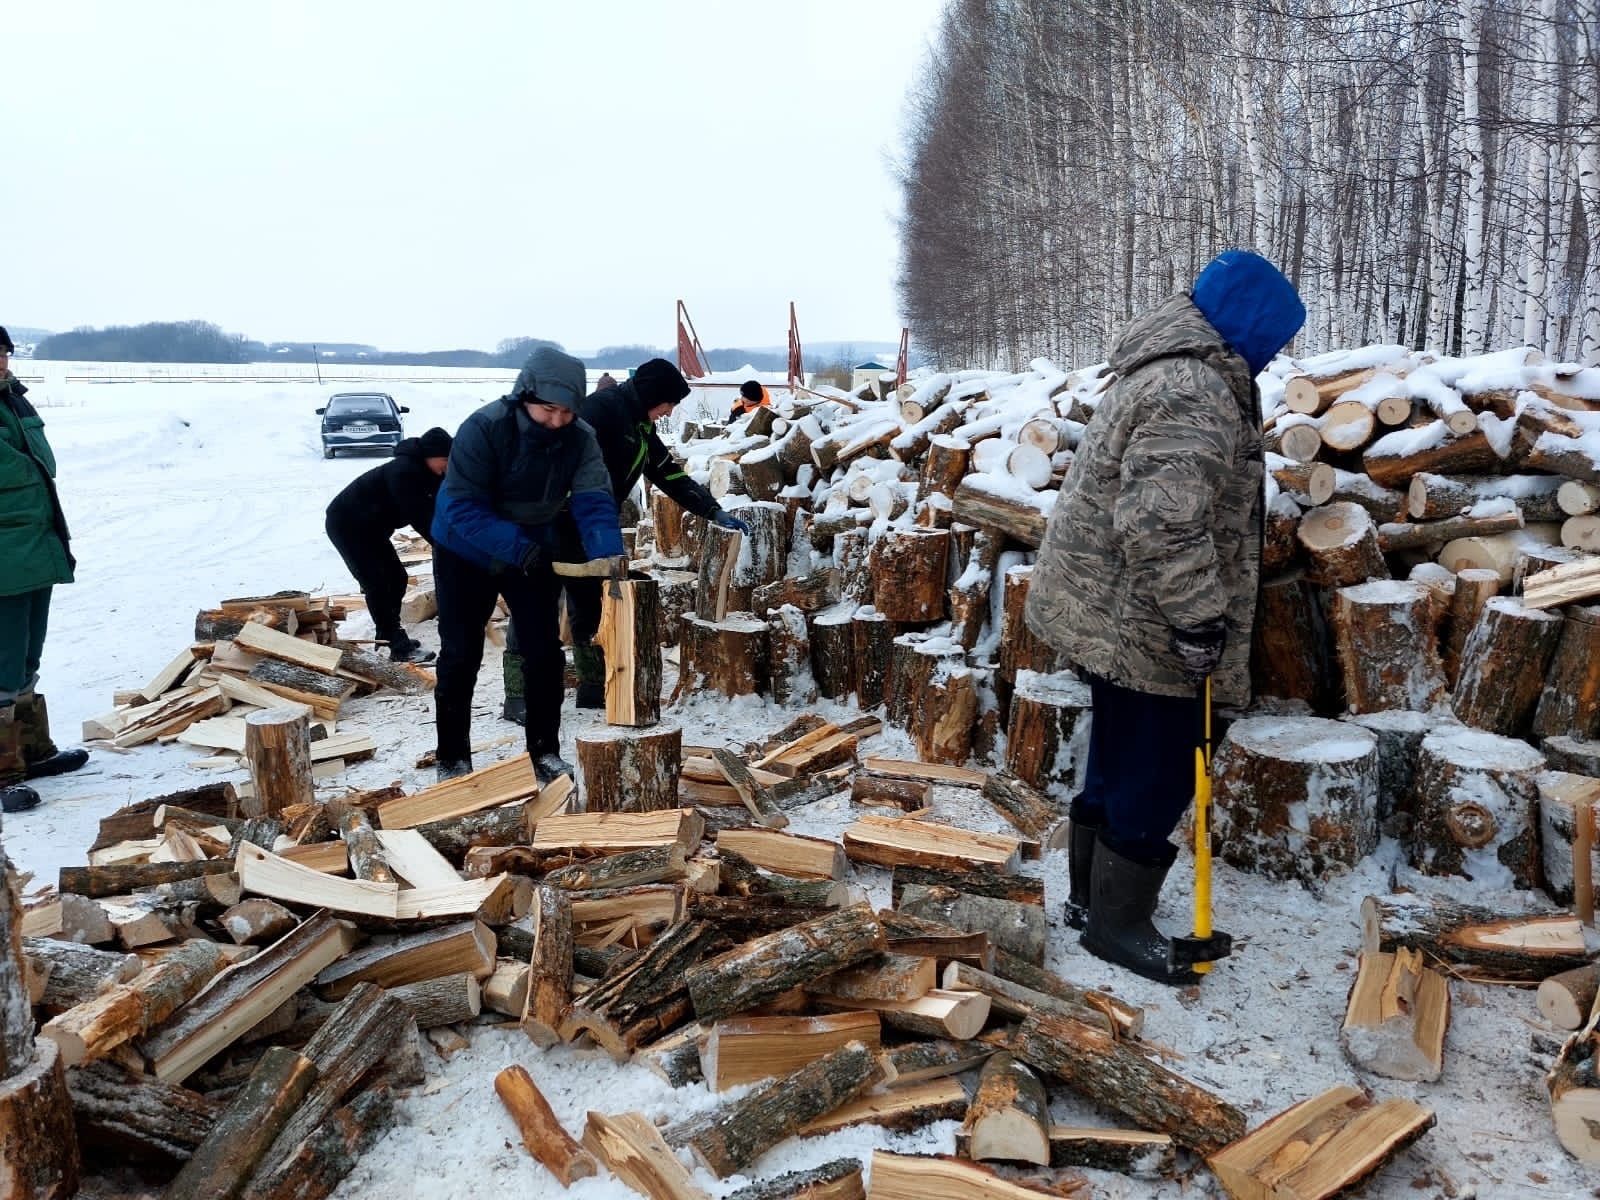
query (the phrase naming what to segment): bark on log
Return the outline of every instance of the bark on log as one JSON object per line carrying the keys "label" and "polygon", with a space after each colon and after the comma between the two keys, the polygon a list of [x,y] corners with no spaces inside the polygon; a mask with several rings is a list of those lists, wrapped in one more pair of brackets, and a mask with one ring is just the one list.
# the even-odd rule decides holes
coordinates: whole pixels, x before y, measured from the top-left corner
{"label": "bark on log", "polygon": [[1422,741],[1435,726],[1433,715],[1404,710],[1384,710],[1375,713],[1354,715],[1345,719],[1371,733],[1377,741],[1378,767],[1377,815],[1381,831],[1404,840],[1409,837],[1413,811],[1412,807],[1415,764]]}
{"label": "bark on log", "polygon": [[1559,477],[1532,475],[1502,476],[1498,475],[1450,476],[1424,472],[1414,476],[1408,484],[1406,510],[1410,518],[1421,521],[1433,521],[1462,515],[1485,500],[1512,499],[1526,521],[1561,521],[1566,514],[1556,499],[1563,482]]}
{"label": "bark on log", "polygon": [[1564,610],[1560,635],[1536,709],[1531,732],[1538,738],[1558,737],[1593,738],[1600,732],[1600,607],[1570,606]]}
{"label": "bark on log", "polygon": [[1222,857],[1232,865],[1276,878],[1315,883],[1348,870],[1378,847],[1379,758],[1376,737],[1350,724],[1311,717],[1256,717],[1235,722],[1217,752],[1214,768],[1216,837]]}
{"label": "bark on log", "polygon": [[974,896],[986,897],[1043,907],[1045,902],[1045,888],[1042,880],[981,866],[975,866],[958,871],[936,867],[913,865],[898,865],[891,868],[891,897],[898,907],[907,886],[946,887]]}
{"label": "bark on log", "polygon": [[1030,786],[1044,790],[1058,784],[1072,794],[1081,789],[1086,765],[1091,702],[1088,686],[1067,672],[1049,675],[1022,670],[1017,676],[1007,729],[1007,770]]}
{"label": "bark on log", "polygon": [[961,650],[944,639],[930,640],[925,634],[912,632],[896,637],[892,643],[885,689],[885,716],[890,723],[911,730],[915,729],[925,702],[924,693],[936,673],[963,667],[965,655]]}
{"label": "bark on log", "polygon": [[773,700],[780,705],[809,704],[817,699],[817,688],[812,672],[809,628],[804,613],[796,607],[785,605],[767,614],[768,636],[768,657]]}
{"label": "bark on log", "polygon": [[746,453],[740,460],[738,465],[745,493],[755,500],[767,502],[776,500],[787,482],[786,475],[775,445],[770,444]]}
{"label": "bark on log", "polygon": [[1025,670],[1047,675],[1061,669],[1060,655],[1050,645],[1032,631],[1024,616],[1033,568],[1030,564],[1007,569],[1001,581],[1002,596],[999,652],[997,658],[996,693],[1000,701],[1002,720],[1009,720],[1011,696],[1019,673]]}
{"label": "bark on log", "polygon": [[496,942],[494,933],[480,922],[468,920],[406,935],[386,943],[375,942],[329,966],[315,978],[317,987],[332,1000],[343,999],[365,982],[388,988],[467,970],[483,979],[494,969]]}
{"label": "bark on log", "polygon": [[1466,568],[1456,572],[1456,581],[1441,643],[1441,654],[1447,685],[1452,691],[1456,687],[1460,674],[1462,650],[1469,635],[1490,599],[1498,593],[1501,583],[1498,572],[1481,568]]}
{"label": "bark on log", "polygon": [[681,636],[682,618],[693,611],[698,576],[694,572],[657,568],[651,572],[657,584],[658,613],[657,640],[663,646],[678,645]]}
{"label": "bark on log", "polygon": [[1010,824],[1026,837],[1037,840],[1043,838],[1065,815],[1046,793],[1006,770],[991,775],[985,783],[982,792],[984,798],[1000,812]]}
{"label": "bark on log", "polygon": [[245,757],[249,765],[253,788],[251,796],[241,803],[245,817],[274,816],[283,809],[298,804],[312,804],[315,800],[310,756],[309,723],[302,709],[294,708],[265,709],[247,716]]}
{"label": "bark on log", "polygon": [[930,887],[920,884],[908,884],[904,888],[897,907],[903,914],[941,923],[966,932],[984,932],[995,946],[1036,964],[1042,964],[1047,930],[1044,909],[1039,905],[986,896],[970,895],[949,887]]}
{"label": "bark on log", "polygon": [[560,1041],[559,1025],[571,998],[573,971],[573,936],[570,898],[557,887],[542,886],[536,890],[530,916],[533,931],[527,999],[521,1018],[521,1028],[537,1046],[547,1049]]}
{"label": "bark on log", "polygon": [[152,863],[123,866],[89,867],[62,867],[58,876],[58,890],[94,899],[125,895],[206,875],[231,873],[232,864],[226,861],[205,860],[185,863]]}
{"label": "bark on log", "polygon": [[957,522],[996,532],[1035,550],[1042,541],[1048,513],[1036,503],[1019,500],[994,488],[985,482],[982,476],[968,475],[958,486],[953,497],[953,519]]}
{"label": "bark on log", "polygon": [[787,1172],[730,1193],[724,1200],[865,1200],[866,1193],[862,1181],[862,1164],[857,1158],[841,1158],[809,1170]]}
{"label": "bark on log", "polygon": [[977,530],[973,538],[972,546],[962,571],[950,588],[951,637],[968,651],[975,648],[984,628],[991,622],[991,595],[1003,539],[992,530]]}
{"label": "bark on log", "polygon": [[1462,647],[1458,682],[1452,697],[1452,709],[1462,722],[1503,736],[1522,737],[1528,733],[1563,629],[1560,615],[1527,607],[1516,597],[1496,597],[1488,601]]}
{"label": "bark on log", "polygon": [[659,635],[661,609],[658,582],[648,577],[635,575],[613,587],[603,588],[600,624],[593,641],[604,652],[606,715],[607,724],[634,727],[653,726],[659,721],[662,684],[662,664]]}
{"label": "bark on log", "polygon": [[1263,578],[1270,578],[1293,569],[1300,554],[1298,531],[1301,515],[1299,506],[1285,497],[1281,497],[1267,508],[1264,520],[1260,571]]}
{"label": "bark on log", "polygon": [[335,1110],[324,1124],[299,1144],[292,1156],[267,1173],[259,1173],[247,1189],[242,1200],[324,1200],[334,1192],[364,1154],[390,1129],[396,1115],[393,1089],[384,1083],[358,1094],[349,1104]]}
{"label": "bark on log", "polygon": [[889,530],[878,542],[873,554],[873,607],[891,621],[923,623],[941,620],[945,613],[950,536],[942,530]]}
{"label": "bark on log", "polygon": [[186,1161],[207,1136],[223,1106],[194,1091],[133,1074],[113,1063],[98,1063],[74,1070],[67,1080],[80,1141],[90,1156],[118,1165],[125,1160],[161,1163]]}
{"label": "bark on log", "polygon": [[1436,552],[1446,544],[1459,539],[1474,537],[1488,537],[1523,529],[1524,518],[1512,503],[1506,502],[1506,510],[1482,516],[1463,516],[1424,522],[1392,522],[1378,525],[1379,548],[1387,554],[1411,551]]}
{"label": "bark on log", "polygon": [[135,977],[144,969],[142,961],[135,955],[122,952],[96,949],[71,942],[29,937],[22,940],[23,954],[37,972],[46,976],[45,988],[39,1002],[47,1008],[68,1009],[90,1000]]}
{"label": "bark on log", "polygon": [[101,818],[96,838],[89,848],[89,853],[122,841],[149,838],[155,835],[154,813],[169,804],[220,817],[233,818],[238,816],[237,789],[230,783],[212,783],[124,805],[108,816]]}
{"label": "bark on log", "polygon": [[920,701],[912,732],[919,756],[924,762],[954,765],[964,764],[972,753],[974,732],[979,714],[979,696],[976,673],[964,666],[947,669],[935,669],[920,690]]}
{"label": "bark on log", "polygon": [[527,1150],[566,1188],[577,1180],[595,1175],[599,1167],[595,1160],[561,1125],[544,1097],[524,1067],[515,1064],[500,1071],[495,1078],[495,1090],[516,1126]]}
{"label": "bark on log", "polygon": [[918,498],[924,498],[935,491],[951,498],[967,474],[970,445],[966,440],[945,434],[930,438],[919,481]]}
{"label": "bark on log", "polygon": [[317,1078],[317,1070],[310,1058],[283,1047],[269,1047],[249,1079],[221,1113],[204,1142],[195,1151],[166,1192],[172,1200],[231,1200],[238,1197]]}
{"label": "bark on log", "polygon": [[1591,963],[1579,968],[1551,976],[1540,983],[1536,995],[1536,1005],[1541,1015],[1559,1030],[1579,1030],[1587,1024],[1594,1010],[1596,998],[1600,993],[1600,964]]}
{"label": "bark on log", "polygon": [[683,526],[685,511],[676,501],[658,489],[652,489],[650,501],[651,516],[655,539],[656,557],[663,559],[677,559],[686,553],[683,537]]}
{"label": "bark on log", "polygon": [[1557,1136],[1564,1148],[1582,1163],[1589,1164],[1600,1163],[1600,1132],[1593,1115],[1600,1100],[1600,1030],[1593,1020],[1565,1042],[1545,1082]]}
{"label": "bark on log", "polygon": [[[1544,889],[1556,903],[1574,905],[1576,914],[1588,923],[1583,903],[1592,904],[1592,883],[1595,876],[1593,850],[1594,810],[1600,799],[1600,779],[1556,770],[1540,771],[1535,779],[1539,795],[1539,823]],[[1588,840],[1588,899],[1579,896],[1585,849],[1581,844],[1586,836]]]}
{"label": "bark on log", "polygon": [[851,803],[872,806],[893,807],[908,812],[918,810],[928,805],[932,786],[924,781],[898,780],[875,775],[871,773],[854,775],[851,785]]}
{"label": "bark on log", "polygon": [[743,534],[738,530],[712,525],[707,527],[700,550],[699,568],[695,610],[696,616],[713,624],[722,621],[728,613],[728,593],[743,541]]}
{"label": "bark on log", "polygon": [[760,617],[789,604],[807,614],[816,612],[839,601],[840,582],[836,571],[829,566],[812,572],[800,578],[786,577],[755,589],[752,600],[754,613]]}
{"label": "bark on log", "polygon": [[[874,709],[884,702],[895,634],[895,625],[873,608],[860,608],[852,615],[850,623],[854,688],[858,706],[863,709]],[[813,650],[813,662],[817,658]]]}
{"label": "bark on log", "polygon": [[1253,632],[1252,686],[1257,695],[1306,700],[1319,714],[1330,715],[1341,706],[1341,688],[1324,610],[1323,593],[1298,571],[1264,582]]}
{"label": "bark on log", "polygon": [[1413,476],[1423,473],[1452,474],[1491,473],[1500,466],[1501,461],[1482,429],[1463,434],[1453,433],[1444,421],[1435,421],[1426,427],[1432,435],[1431,444],[1423,450],[1411,449],[1416,439],[1409,431],[1382,439],[1363,454],[1362,463],[1365,473],[1376,483],[1384,487],[1405,488]]}
{"label": "bark on log", "polygon": [[1523,742],[1473,730],[1446,730],[1425,737],[1419,752],[1414,781],[1414,821],[1410,851],[1411,864],[1430,875],[1458,874],[1493,888],[1533,888],[1539,879],[1538,799],[1537,774],[1544,766],[1543,756]]}
{"label": "bark on log", "polygon": [[640,1045],[660,1037],[689,1016],[690,1003],[686,985],[686,971],[723,942],[717,929],[705,921],[691,920],[677,922],[656,938],[645,952],[583,994],[567,1011],[560,1025],[560,1036],[567,1042],[586,1032],[619,1063],[626,1061]]}
{"label": "bark on log", "polygon": [[682,736],[681,727],[674,725],[655,730],[638,732],[598,728],[578,736],[575,743],[587,812],[643,812],[677,808]]}
{"label": "bark on log", "polygon": [[885,928],[889,950],[893,953],[933,957],[941,966],[958,961],[986,970],[994,968],[997,953],[985,933],[966,933],[950,926],[886,909],[879,912],[879,917]]}
{"label": "bark on log", "polygon": [[529,812],[533,802],[527,804],[493,808],[461,816],[427,823],[416,827],[432,847],[453,863],[460,864],[468,851],[475,847],[502,847],[525,843],[532,837],[533,829]]}
{"label": "bark on log", "polygon": [[1214,1153],[1244,1135],[1246,1124],[1244,1114],[1218,1097],[1174,1073],[1103,1030],[1070,1019],[1035,1013],[1024,1020],[1014,1040],[1013,1052],[1025,1062],[1064,1081],[1070,1087],[1144,1129],[1170,1134],[1177,1142],[1202,1154]]}
{"label": "bark on log", "polygon": [[1059,980],[1060,995],[1040,991],[966,964],[953,962],[945,966],[940,985],[947,990],[980,992],[990,999],[992,1013],[1020,1021],[1034,1011],[1072,1019],[1103,1029],[1123,1039],[1139,1037],[1144,1023],[1144,1011],[1102,992],[1082,989]]}
{"label": "bark on log", "polygon": [[1030,1068],[1016,1060],[1010,1053],[1001,1051],[985,1062],[961,1129],[967,1140],[967,1157],[977,1160],[1023,1161],[1047,1166],[1050,1160],[1048,1099],[1042,1082]]}
{"label": "bark on log", "polygon": [[397,879],[386,860],[382,846],[366,814],[358,809],[347,809],[339,816],[338,827],[347,849],[351,871],[356,878],[380,883],[396,883]]}
{"label": "bark on log", "polygon": [[703,691],[714,691],[730,697],[758,694],[768,689],[768,665],[765,658],[767,624],[746,614],[732,614],[722,621],[714,622],[686,614],[683,620],[680,642],[680,696],[691,696]]}
{"label": "bark on log", "polygon": [[[66,1200],[77,1192],[80,1168],[79,1144],[64,1070],[55,1043],[42,1038],[28,1044],[25,1055],[10,1046],[0,1067],[0,1195],[6,1200]],[[8,957],[18,963],[14,939],[0,940],[0,961]],[[0,887],[9,892],[9,885],[0,877]],[[11,997],[0,996],[9,1005]],[[24,998],[22,1012],[28,1014]]]}
{"label": "bark on log", "polygon": [[1366,510],[1351,502],[1335,502],[1304,514],[1297,531],[1297,537],[1308,558],[1307,579],[1327,588],[1342,588],[1375,579],[1388,579],[1389,573],[1380,548],[1377,530],[1371,517]]}
{"label": "bark on log", "polygon": [[765,1003],[785,992],[886,949],[884,929],[866,905],[857,905],[756,939],[688,970],[686,981],[696,1018],[705,1023]]}
{"label": "bark on log", "polygon": [[812,615],[809,624],[809,637],[813,675],[820,695],[829,699],[841,699],[849,696],[856,686],[856,664],[854,650],[854,603],[846,601]]}
{"label": "bark on log", "polygon": [[1589,957],[1580,923],[1569,912],[1515,913],[1459,903],[1444,897],[1403,893],[1386,896],[1368,896],[1361,905],[1363,952],[1391,951],[1399,947],[1418,949],[1432,958],[1464,968],[1454,973],[1485,979],[1535,983],[1557,973],[1588,965]]}
{"label": "bark on log", "polygon": [[1417,582],[1376,582],[1338,589],[1334,594],[1331,622],[1349,711],[1359,713],[1395,708],[1428,710],[1444,692],[1444,675],[1438,652],[1436,629],[1439,613],[1426,586]]}

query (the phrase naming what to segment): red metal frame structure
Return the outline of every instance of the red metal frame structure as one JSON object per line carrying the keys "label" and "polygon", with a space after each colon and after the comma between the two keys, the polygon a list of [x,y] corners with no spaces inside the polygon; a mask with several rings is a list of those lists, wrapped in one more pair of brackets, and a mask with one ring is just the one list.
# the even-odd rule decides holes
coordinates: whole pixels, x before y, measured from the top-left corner
{"label": "red metal frame structure", "polygon": [[908,372],[909,328],[904,326],[902,329],[898,354],[895,379],[895,385],[897,389],[905,384]]}
{"label": "red metal frame structure", "polygon": [[791,301],[789,307],[790,320],[788,338],[788,382],[791,389],[797,384],[804,385],[803,353],[798,329],[795,303]]}
{"label": "red metal frame structure", "polygon": [[704,352],[684,302],[680,299],[677,303],[677,343],[678,365],[683,375],[688,379],[702,378],[709,373]]}

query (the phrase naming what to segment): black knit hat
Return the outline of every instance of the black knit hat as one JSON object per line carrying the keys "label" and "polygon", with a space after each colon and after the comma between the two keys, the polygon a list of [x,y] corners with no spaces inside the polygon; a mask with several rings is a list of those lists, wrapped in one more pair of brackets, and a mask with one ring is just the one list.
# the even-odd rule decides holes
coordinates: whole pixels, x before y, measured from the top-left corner
{"label": "black knit hat", "polygon": [[661,403],[677,404],[690,393],[690,387],[679,369],[670,362],[661,358],[652,358],[636,369],[632,380],[636,392],[646,409],[652,408]]}
{"label": "black knit hat", "polygon": [[444,428],[432,427],[425,432],[417,439],[423,458],[448,457],[450,453],[452,442],[451,436]]}
{"label": "black knit hat", "polygon": [[742,383],[739,389],[740,395],[751,402],[759,403],[762,397],[763,389],[759,381],[752,379]]}
{"label": "black knit hat", "polygon": [[0,327],[0,347],[9,353],[15,351],[15,346],[9,334],[4,327]]}

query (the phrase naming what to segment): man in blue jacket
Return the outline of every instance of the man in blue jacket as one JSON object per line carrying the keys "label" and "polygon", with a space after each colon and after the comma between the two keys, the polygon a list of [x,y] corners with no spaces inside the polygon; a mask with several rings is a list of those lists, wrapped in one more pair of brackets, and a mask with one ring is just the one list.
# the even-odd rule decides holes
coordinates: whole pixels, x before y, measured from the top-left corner
{"label": "man in blue jacket", "polygon": [[587,382],[581,361],[551,348],[540,348],[527,360],[510,394],[481,408],[465,421],[453,440],[446,476],[438,496],[432,531],[440,640],[436,702],[438,777],[445,780],[470,771],[471,700],[482,655],[484,626],[503,595],[520,635],[527,714],[526,745],[541,784],[573,769],[559,755],[560,710],[564,691],[564,661],[559,632],[560,583],[550,564],[576,554],[563,544],[561,514],[566,508],[581,542],[581,557],[616,559],[625,571],[624,547],[609,474],[591,428],[576,416]]}

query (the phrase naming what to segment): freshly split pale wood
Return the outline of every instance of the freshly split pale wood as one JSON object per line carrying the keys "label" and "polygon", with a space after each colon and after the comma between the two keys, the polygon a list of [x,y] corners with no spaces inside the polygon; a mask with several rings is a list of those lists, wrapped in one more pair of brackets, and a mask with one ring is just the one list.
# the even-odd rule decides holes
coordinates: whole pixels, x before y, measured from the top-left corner
{"label": "freshly split pale wood", "polygon": [[1545,1081],[1557,1136],[1564,1148],[1582,1163],[1589,1164],[1600,1162],[1600,1128],[1596,1118],[1600,1111],[1600,1083],[1595,1074],[1595,1063],[1600,1030],[1592,1014],[1582,1029],[1570,1036],[1563,1044]]}
{"label": "freshly split pale wood", "polygon": [[716,843],[718,850],[736,853],[754,865],[784,875],[801,879],[842,880],[848,876],[848,861],[842,847],[834,841],[761,829],[727,829],[718,833]]}
{"label": "freshly split pale wood", "polygon": [[856,1125],[869,1124],[896,1131],[916,1130],[938,1121],[961,1119],[968,1107],[966,1091],[959,1082],[949,1076],[901,1085],[897,1080],[892,1087],[880,1087],[864,1094],[834,1110],[801,1126],[797,1134],[804,1137],[819,1136]]}
{"label": "freshly split pale wood", "polygon": [[702,1078],[713,1092],[790,1073],[850,1043],[858,1042],[875,1052],[880,1042],[880,1019],[872,1012],[848,1012],[810,1017],[769,1016],[719,1020],[712,1026],[699,1050]]}
{"label": "freshly split pale wood", "polygon": [[571,902],[567,894],[557,887],[541,886],[535,890],[530,916],[532,941],[525,1001],[520,1017],[522,1030],[536,1045],[546,1049],[561,1040],[559,1030],[562,1018],[571,999],[573,971],[573,932]]}
{"label": "freshly split pale wood", "polygon": [[1541,1015],[1558,1029],[1577,1030],[1587,1024],[1595,1008],[1596,997],[1600,992],[1600,964],[1593,963],[1553,975],[1541,982],[1536,993],[1536,1004]]}
{"label": "freshly split pale wood", "polygon": [[882,866],[909,865],[942,867],[958,871],[967,864],[981,864],[1009,870],[1015,867],[1020,858],[1021,843],[1018,839],[996,834],[979,834],[913,818],[897,819],[868,815],[857,820],[844,830],[842,840],[847,856],[854,861]]}
{"label": "freshly split pale wood", "polygon": [[342,879],[327,875],[246,843],[239,847],[236,866],[241,884],[246,891],[302,906],[328,908],[336,911],[394,918],[398,912],[398,885]]}
{"label": "freshly split pale wood", "polygon": [[1444,1038],[1450,1017],[1450,995],[1445,977],[1425,966],[1420,952],[1402,948],[1394,953],[1361,954],[1357,976],[1348,999],[1341,1040],[1348,1057],[1361,1068],[1387,1078],[1429,1082],[1437,1080],[1442,1071]]}
{"label": "freshly split pale wood", "polygon": [[813,993],[814,1003],[826,1009],[860,1009],[879,1012],[884,1022],[898,1029],[926,1037],[968,1040],[977,1036],[987,1020],[991,1009],[990,998],[982,993],[934,988],[917,999],[901,1001],[838,997]]}
{"label": "freshly split pale wood", "polygon": [[[281,860],[324,875],[341,876],[350,870],[348,847],[342,840],[295,845],[280,844],[281,849],[274,851]],[[241,843],[248,839],[241,837]]]}
{"label": "freshly split pale wood", "polygon": [[1239,1200],[1256,1200],[1268,1196],[1294,1200],[1328,1200],[1359,1184],[1434,1125],[1434,1114],[1412,1101],[1397,1098],[1375,1103],[1355,1087],[1340,1085],[1278,1114],[1244,1137],[1208,1156],[1208,1164],[1229,1195]]}
{"label": "freshly split pale wood", "polygon": [[706,1193],[694,1185],[687,1170],[673,1153],[649,1119],[638,1113],[608,1115],[589,1111],[581,1143],[620,1180],[651,1200],[711,1200]]}
{"label": "freshly split pale wood", "polygon": [[400,937],[390,942],[371,944],[325,968],[316,978],[316,986],[332,999],[342,999],[360,983],[369,982],[385,987],[410,983],[465,971],[481,980],[488,977],[495,968],[496,940],[494,932],[480,922],[469,921]]}
{"label": "freshly split pale wood", "polygon": [[502,957],[497,960],[494,971],[482,983],[482,997],[484,1005],[493,1011],[519,1020],[526,1008],[531,974],[530,963]]}
{"label": "freshly split pale wood", "polygon": [[605,851],[618,851],[677,844],[688,854],[698,848],[704,829],[704,820],[692,810],[682,808],[642,813],[592,813],[547,816],[538,820],[530,844],[535,850],[574,848]]}
{"label": "freshly split pale wood", "polygon": [[1600,594],[1600,557],[1585,557],[1571,563],[1560,565],[1527,577],[1523,582],[1523,600],[1530,608],[1550,608],[1589,599]]}
{"label": "freshly split pale wood", "polygon": [[928,956],[943,964],[952,961],[961,961],[986,969],[995,967],[996,953],[985,932],[967,933],[941,923],[886,909],[879,912],[880,920],[884,925],[890,951],[899,954]]}
{"label": "freshly split pale wood", "polygon": [[115,933],[101,908],[86,897],[75,894],[59,894],[23,911],[20,926],[21,936],[58,939],[87,946],[103,944],[114,940]]}
{"label": "freshly split pale wood", "polygon": [[398,798],[379,805],[376,816],[384,829],[403,829],[463,816],[541,795],[541,789],[533,773],[531,762],[525,753],[512,758],[435,785],[413,795]]}
{"label": "freshly split pale wood", "polygon": [[922,781],[932,784],[982,788],[990,776],[985,772],[962,767],[872,756],[862,758],[861,767],[865,771],[888,778]]}
{"label": "freshly split pale wood", "polygon": [[962,1200],[1038,1200],[1040,1191],[1001,1178],[989,1169],[955,1158],[903,1155],[874,1149],[871,1162],[869,1200]]}
{"label": "freshly split pale wood", "polygon": [[1563,971],[1585,966],[1590,961],[1581,924],[1569,912],[1512,913],[1455,902],[1444,897],[1404,893],[1387,896],[1368,896],[1362,903],[1362,950],[1368,953],[1406,947],[1421,950],[1431,958],[1457,965],[1453,973],[1473,977],[1533,983]]}
{"label": "freshly split pale wood", "polygon": [[460,875],[447,859],[434,848],[419,830],[409,829],[378,829],[375,833],[389,867],[412,888],[431,888],[452,887],[461,882]]}
{"label": "freshly split pale wood", "polygon": [[967,1137],[967,1156],[976,1160],[1024,1161],[1046,1166],[1050,1161],[1048,1099],[1043,1085],[1033,1070],[1003,1051],[991,1056],[983,1067],[975,1094],[965,1116],[962,1131]]}
{"label": "freshly split pale wood", "polygon": [[714,623],[723,621],[728,612],[728,593],[743,541],[743,535],[739,530],[707,525],[701,552],[695,611],[697,617]]}
{"label": "freshly split pale wood", "polygon": [[569,1135],[556,1118],[547,1101],[526,1070],[521,1065],[512,1065],[499,1072],[495,1079],[495,1090],[517,1127],[525,1147],[565,1188],[578,1179],[592,1177],[598,1168],[594,1157]]}
{"label": "freshly split pale wood", "polygon": [[603,650],[606,670],[605,689],[607,722],[615,726],[651,726],[659,720],[662,682],[662,660],[657,632],[660,620],[659,583],[647,577],[635,576],[603,590],[600,624],[594,642]]}
{"label": "freshly split pale wood", "polygon": [[333,673],[339,669],[343,653],[339,648],[311,643],[254,622],[246,622],[232,640],[235,644],[254,653],[320,672]]}

